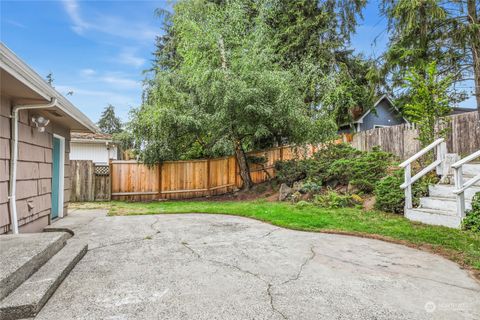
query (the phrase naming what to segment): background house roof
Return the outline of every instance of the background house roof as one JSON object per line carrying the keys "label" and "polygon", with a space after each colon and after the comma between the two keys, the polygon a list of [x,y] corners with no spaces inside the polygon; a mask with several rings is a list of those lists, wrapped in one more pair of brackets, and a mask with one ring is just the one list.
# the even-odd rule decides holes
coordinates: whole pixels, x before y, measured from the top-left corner
{"label": "background house roof", "polygon": [[77,132],[71,132],[71,141],[73,142],[88,143],[102,143],[107,142],[111,143],[112,141],[112,135],[104,133],[96,132],[98,133]]}
{"label": "background house roof", "polygon": [[[377,108],[377,107],[383,100],[387,100],[390,105],[401,115],[400,111],[395,105],[389,96],[385,94],[377,100],[373,107],[361,115],[356,119],[354,119],[353,123],[363,123],[363,119],[373,110]],[[407,119],[406,119],[402,116],[406,123],[409,123]]]}
{"label": "background house roof", "polygon": [[476,109],[468,108],[453,107],[451,113],[451,115],[461,114],[463,113],[472,112],[476,111]]}

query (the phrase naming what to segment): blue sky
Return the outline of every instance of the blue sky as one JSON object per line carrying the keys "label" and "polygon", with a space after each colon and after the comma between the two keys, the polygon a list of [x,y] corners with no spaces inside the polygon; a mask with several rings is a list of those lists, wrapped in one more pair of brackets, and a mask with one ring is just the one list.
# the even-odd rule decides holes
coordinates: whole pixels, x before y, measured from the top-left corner
{"label": "blue sky", "polygon": [[[107,104],[113,104],[122,120],[128,120],[128,110],[139,105],[141,100],[143,71],[150,67],[155,38],[161,31],[161,20],[154,15],[154,9],[159,8],[171,9],[171,1],[113,1],[109,0],[97,1],[60,0],[54,1],[9,1],[1,0],[1,11],[0,37],[3,42],[42,76],[52,73],[54,78],[54,87],[63,94],[73,90],[73,95],[67,97],[94,121],[97,121],[101,112]],[[378,57],[385,49],[388,38],[386,34],[386,20],[380,16],[377,1],[370,1],[364,12],[364,18],[352,40],[352,47],[368,56]]]}

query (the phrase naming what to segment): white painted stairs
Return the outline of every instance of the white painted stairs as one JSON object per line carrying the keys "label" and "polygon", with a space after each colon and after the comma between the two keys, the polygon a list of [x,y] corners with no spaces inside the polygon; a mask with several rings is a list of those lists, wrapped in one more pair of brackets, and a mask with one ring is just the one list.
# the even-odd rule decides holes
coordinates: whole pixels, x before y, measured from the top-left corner
{"label": "white painted stairs", "polygon": [[[458,216],[456,210],[457,210],[456,195],[452,192],[456,187],[452,184],[439,184],[429,186],[429,196],[420,198],[420,204],[419,208],[407,209],[404,216],[411,220],[433,225],[439,225],[454,228],[460,228],[462,218]],[[464,182],[476,175],[480,174],[480,163],[463,164],[463,174]],[[480,182],[477,183],[465,191],[465,206],[466,210],[471,209],[471,201],[476,192],[480,192]]]}

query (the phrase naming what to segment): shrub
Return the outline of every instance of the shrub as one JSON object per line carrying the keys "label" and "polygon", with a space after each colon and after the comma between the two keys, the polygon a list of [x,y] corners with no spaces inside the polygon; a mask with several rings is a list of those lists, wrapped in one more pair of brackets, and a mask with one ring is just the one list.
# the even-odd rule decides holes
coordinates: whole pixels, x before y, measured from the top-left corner
{"label": "shrub", "polygon": [[386,177],[380,180],[376,185],[374,193],[376,197],[375,208],[383,211],[395,213],[402,213],[404,209],[404,191],[399,187],[403,182],[403,171],[397,169],[393,174]]}
{"label": "shrub", "polygon": [[352,196],[348,194],[343,195],[329,189],[325,194],[319,194],[314,197],[314,203],[319,206],[327,208],[339,208],[350,207],[358,204]]}
{"label": "shrub", "polygon": [[327,146],[327,148],[317,151],[314,155],[314,159],[321,162],[329,162],[340,159],[347,159],[356,157],[363,152],[354,148],[346,143],[341,143],[339,144],[331,144]]}
{"label": "shrub", "polygon": [[320,192],[322,187],[321,183],[316,182],[316,181],[309,180],[304,183],[303,184],[300,190],[301,193],[314,193],[312,194],[318,193]]}
{"label": "shrub", "polygon": [[[387,174],[387,169],[392,160],[392,155],[388,153],[381,151],[377,148],[369,152],[363,152],[356,149],[347,144],[328,145],[330,146],[317,152],[312,159],[302,160],[293,160],[277,162],[276,167],[277,176],[280,182],[284,182],[291,185],[296,181],[303,179],[307,179],[314,182],[317,186],[338,183],[344,185],[351,184],[356,187],[362,192],[369,193],[373,191],[376,182]],[[319,190],[312,190],[313,193]]]}
{"label": "shrub", "polygon": [[[321,181],[325,184],[330,181],[335,180],[339,180],[340,183],[346,183],[348,180],[347,176],[343,175],[344,163],[351,159],[358,157],[362,152],[354,148],[347,144],[344,143],[340,144],[333,144],[315,153],[313,158],[315,165],[315,170],[310,170],[310,177],[314,175],[317,180]],[[338,164],[334,163],[338,161]]]}
{"label": "shrub", "polygon": [[290,186],[296,181],[304,179],[307,177],[308,169],[312,162],[309,158],[308,160],[296,160],[278,161],[275,163],[276,177],[280,183],[285,183]]}
{"label": "shrub", "polygon": [[[399,187],[404,181],[404,170],[396,170],[391,174],[378,181],[375,187],[374,193],[376,197],[375,208],[383,211],[395,213],[403,213],[405,204],[404,190]],[[438,179],[433,172],[425,176],[415,183],[413,184],[412,191],[412,201],[414,206],[418,205],[420,197],[427,196],[428,194],[428,186],[437,182]]]}
{"label": "shrub", "polygon": [[477,192],[473,198],[472,203],[472,209],[468,211],[467,210],[466,216],[463,221],[462,224],[462,228],[465,230],[471,230],[475,232],[480,232],[480,192]]}
{"label": "shrub", "polygon": [[340,159],[333,162],[328,171],[328,179],[335,179],[344,185],[351,184],[356,187],[361,191],[367,193],[371,193],[374,189],[377,182],[387,174],[387,169],[392,160],[392,155],[376,148],[370,152],[364,152],[358,153],[355,157],[347,159]]}

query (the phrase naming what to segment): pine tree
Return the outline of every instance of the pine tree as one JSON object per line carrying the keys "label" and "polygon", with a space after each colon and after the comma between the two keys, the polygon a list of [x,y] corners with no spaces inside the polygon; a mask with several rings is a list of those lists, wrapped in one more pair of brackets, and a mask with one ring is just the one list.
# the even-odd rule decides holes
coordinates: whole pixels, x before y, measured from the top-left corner
{"label": "pine tree", "polygon": [[115,111],[115,107],[112,105],[108,105],[104,110],[102,113],[100,118],[97,124],[100,129],[103,133],[111,134],[118,133],[122,131],[122,124],[120,119],[116,116]]}

